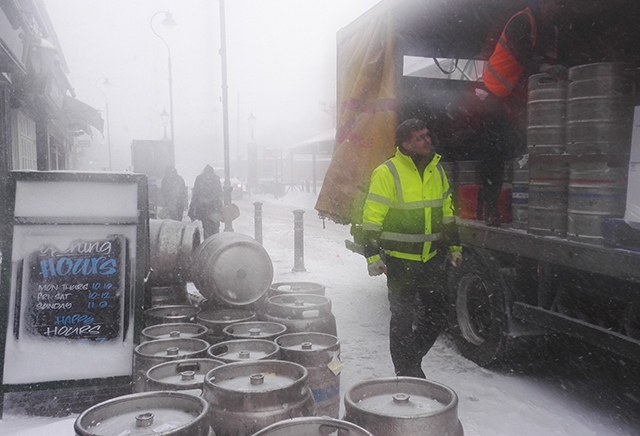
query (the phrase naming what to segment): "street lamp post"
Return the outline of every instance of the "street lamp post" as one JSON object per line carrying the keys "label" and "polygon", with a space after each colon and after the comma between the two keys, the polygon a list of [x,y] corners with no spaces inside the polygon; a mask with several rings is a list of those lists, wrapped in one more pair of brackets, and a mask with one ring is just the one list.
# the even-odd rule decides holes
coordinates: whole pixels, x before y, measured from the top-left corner
{"label": "street lamp post", "polygon": [[251,139],[253,142],[254,138],[254,131],[256,120],[256,118],[252,112],[252,110],[248,118],[248,122],[251,130]]}
{"label": "street lamp post", "polygon": [[168,139],[167,134],[167,124],[170,117],[170,113],[167,113],[166,108],[162,108],[164,109],[160,115],[161,121],[164,129],[163,140],[167,140]]}
{"label": "street lamp post", "polygon": [[111,143],[110,126],[109,111],[108,100],[106,95],[104,91],[97,86],[102,79],[102,85],[107,86],[111,85],[109,79],[105,77],[101,77],[96,80],[95,85],[96,89],[102,94],[105,100],[105,109],[107,129],[107,134],[108,156],[108,168],[110,172],[112,169],[112,160]]}
{"label": "street lamp post", "polygon": [[169,117],[171,134],[170,139],[173,145],[174,141],[174,120],[173,97],[172,65],[170,48],[166,41],[157,33],[153,27],[153,19],[160,14],[165,14],[165,19],[160,23],[170,28],[171,27],[178,25],[169,11],[158,11],[151,16],[150,25],[152,31],[164,44],[167,50],[168,56],[168,72],[169,94]]}
{"label": "street lamp post", "polygon": [[256,121],[256,117],[253,115],[252,110],[248,119],[249,126],[251,130],[251,140],[247,146],[248,162],[248,182],[250,190],[257,192],[259,182],[258,171],[257,149],[257,145],[254,140],[254,130]]}
{"label": "street lamp post", "polygon": [[[223,198],[225,207],[229,207],[231,203],[229,147],[228,105],[227,65],[226,40],[225,5],[224,0],[219,0],[221,46],[220,50],[221,60],[222,98],[223,114],[223,138],[224,160],[224,165],[225,181],[223,190],[224,192]],[[233,232],[232,220],[226,217],[224,232]]]}

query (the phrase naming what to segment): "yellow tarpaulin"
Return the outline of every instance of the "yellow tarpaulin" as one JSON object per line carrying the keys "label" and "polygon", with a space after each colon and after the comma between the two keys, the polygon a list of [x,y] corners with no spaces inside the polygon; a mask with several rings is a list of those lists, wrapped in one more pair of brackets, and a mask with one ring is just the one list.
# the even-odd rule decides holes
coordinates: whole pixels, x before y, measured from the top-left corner
{"label": "yellow tarpaulin", "polygon": [[342,223],[360,222],[364,194],[373,169],[393,155],[395,148],[395,130],[397,126],[395,54],[391,14],[387,12],[374,18],[349,35],[342,39],[338,47],[338,113],[336,138],[332,159],[315,207],[320,215]]}

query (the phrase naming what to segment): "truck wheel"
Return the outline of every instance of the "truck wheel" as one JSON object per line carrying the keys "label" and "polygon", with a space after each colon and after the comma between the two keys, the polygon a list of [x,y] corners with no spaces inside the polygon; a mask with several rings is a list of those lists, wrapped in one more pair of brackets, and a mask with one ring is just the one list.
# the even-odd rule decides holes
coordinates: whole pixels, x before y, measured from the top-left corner
{"label": "truck wheel", "polygon": [[508,337],[507,332],[507,317],[505,311],[504,294],[498,277],[491,273],[489,268],[472,256],[466,256],[463,264],[458,268],[453,268],[449,277],[449,285],[451,300],[449,315],[449,329],[461,354],[465,357],[481,366],[488,367],[499,363],[506,358]]}

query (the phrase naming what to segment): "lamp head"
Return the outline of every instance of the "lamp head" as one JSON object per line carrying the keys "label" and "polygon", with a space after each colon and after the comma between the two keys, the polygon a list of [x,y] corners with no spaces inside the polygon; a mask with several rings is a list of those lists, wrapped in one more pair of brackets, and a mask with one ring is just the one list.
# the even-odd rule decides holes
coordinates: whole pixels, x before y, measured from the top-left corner
{"label": "lamp head", "polygon": [[169,28],[170,29],[178,25],[176,21],[175,21],[171,12],[167,11],[165,13],[165,17],[161,24]]}
{"label": "lamp head", "polygon": [[170,115],[166,110],[166,108],[163,108],[163,110],[161,114],[160,115],[162,122],[163,126],[165,126],[166,127],[170,117]]}

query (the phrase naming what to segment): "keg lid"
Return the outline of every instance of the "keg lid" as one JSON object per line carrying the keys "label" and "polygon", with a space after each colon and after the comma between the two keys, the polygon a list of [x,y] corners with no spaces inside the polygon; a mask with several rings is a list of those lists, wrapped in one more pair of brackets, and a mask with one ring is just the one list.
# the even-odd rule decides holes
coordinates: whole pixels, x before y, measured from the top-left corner
{"label": "keg lid", "polygon": [[74,426],[77,435],[83,436],[112,435],[120,435],[129,434],[139,436],[163,434],[206,434],[209,428],[207,418],[209,406],[204,399],[188,394],[173,392],[151,392],[122,396],[100,403],[84,411],[76,420]]}
{"label": "keg lid", "polygon": [[249,310],[237,309],[221,309],[217,310],[209,310],[201,312],[197,315],[196,319],[206,324],[213,323],[218,323],[227,325],[234,323],[255,319],[255,312]]}
{"label": "keg lid", "polygon": [[172,338],[170,339],[161,339],[145,342],[137,346],[134,350],[134,354],[147,357],[172,357],[176,359],[181,358],[185,358],[197,353],[204,353],[210,345],[204,340],[193,338]]}
{"label": "keg lid", "polygon": [[240,322],[229,325],[223,329],[223,333],[227,336],[242,339],[261,339],[274,338],[285,333],[288,328],[284,325],[276,322],[262,321],[249,321],[245,322]]}
{"label": "keg lid", "polygon": [[222,390],[228,394],[233,393],[243,394],[248,393],[261,393],[269,396],[275,391],[286,390],[290,388],[296,388],[296,392],[300,395],[299,387],[305,386],[308,375],[307,369],[301,365],[291,362],[272,360],[254,360],[256,361],[230,363],[213,369],[205,376],[205,389]]}
{"label": "keg lid", "polygon": [[205,375],[212,369],[224,364],[225,363],[218,360],[203,358],[197,358],[172,361],[159,364],[150,368],[147,372],[147,378],[152,386],[158,390],[164,389],[168,390],[175,389],[196,389],[202,387]]}
{"label": "keg lid", "polygon": [[283,350],[292,351],[299,351],[303,352],[308,351],[320,351],[336,347],[339,343],[339,339],[335,336],[328,334],[316,332],[300,332],[298,333],[292,333],[279,336],[276,340],[276,342]]}
{"label": "keg lid", "polygon": [[207,353],[211,357],[227,363],[239,361],[274,359],[278,358],[279,347],[275,342],[262,339],[242,339],[220,342],[210,347]]}
{"label": "keg lid", "polygon": [[408,377],[395,377],[370,380],[355,385],[345,394],[345,407],[356,410],[360,413],[397,418],[413,418],[423,416],[428,416],[450,410],[457,410],[458,398],[454,391],[443,385],[423,379]]}
{"label": "keg lid", "polygon": [[173,338],[180,337],[184,338],[201,337],[207,332],[207,327],[199,324],[189,323],[168,323],[164,324],[159,324],[148,327],[142,330],[142,337],[149,340]]}
{"label": "keg lid", "polygon": [[201,310],[199,307],[187,305],[172,305],[170,306],[159,306],[151,308],[145,311],[145,316],[150,317],[155,319],[160,318],[169,322],[180,321],[187,317],[195,317]]}
{"label": "keg lid", "polygon": [[302,293],[306,294],[325,295],[325,286],[319,283],[307,282],[277,282],[279,283],[274,283],[269,287],[270,295],[293,294]]}

